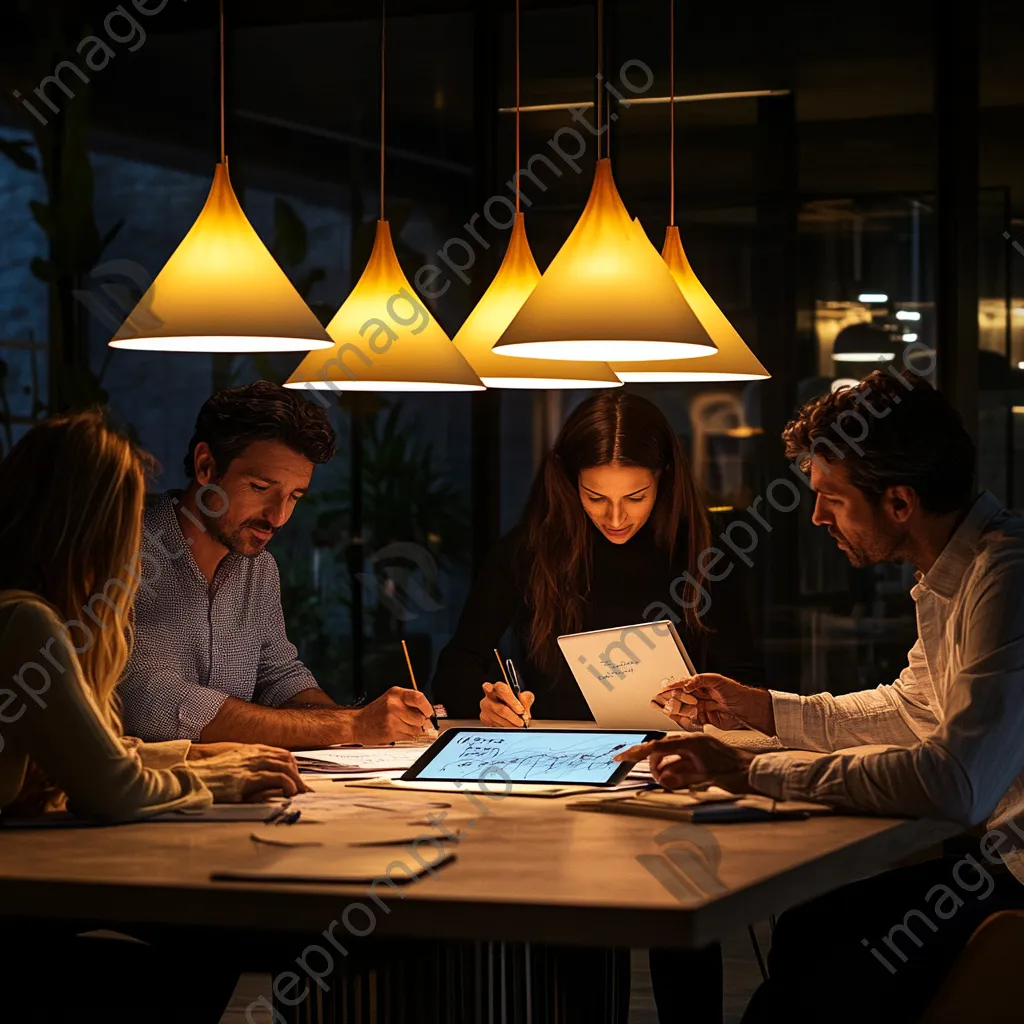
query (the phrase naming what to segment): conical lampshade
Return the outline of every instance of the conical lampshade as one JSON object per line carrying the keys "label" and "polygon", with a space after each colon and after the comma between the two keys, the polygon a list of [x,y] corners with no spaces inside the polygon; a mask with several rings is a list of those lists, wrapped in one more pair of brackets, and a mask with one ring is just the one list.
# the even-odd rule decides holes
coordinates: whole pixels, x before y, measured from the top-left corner
{"label": "conical lampshade", "polygon": [[510,358],[493,352],[493,345],[502,334],[541,278],[526,236],[524,215],[517,212],[506,252],[497,274],[452,341],[487,387],[537,389],[561,389],[621,386],[621,382],[606,363],[563,360]]}
{"label": "conical lampshade", "polygon": [[244,353],[251,352],[299,351],[330,348],[330,338],[261,241],[244,214],[233,191],[226,163],[219,163],[206,204],[194,224],[110,343],[110,347],[151,351]]}
{"label": "conical lampshade", "polygon": [[329,352],[310,352],[284,385],[289,387],[331,390],[398,392],[484,390],[484,385],[414,292],[398,263],[387,220],[378,220],[371,258],[359,280],[326,329],[335,344]]}
{"label": "conical lampshade", "polygon": [[598,160],[592,189],[581,217],[537,285],[494,348],[503,355],[578,360],[645,360],[696,357],[713,353],[716,346],[683,299],[665,264],[648,241],[640,242],[614,183],[609,159]]}
{"label": "conical lampshade", "polygon": [[[667,227],[662,256],[685,299],[719,349],[717,354],[692,359],[649,362],[615,362],[612,367],[621,379],[628,382],[673,382],[741,381],[767,379],[770,375],[750,350],[697,278],[684,252],[677,225]],[[637,231],[644,233],[639,221],[634,221]]]}

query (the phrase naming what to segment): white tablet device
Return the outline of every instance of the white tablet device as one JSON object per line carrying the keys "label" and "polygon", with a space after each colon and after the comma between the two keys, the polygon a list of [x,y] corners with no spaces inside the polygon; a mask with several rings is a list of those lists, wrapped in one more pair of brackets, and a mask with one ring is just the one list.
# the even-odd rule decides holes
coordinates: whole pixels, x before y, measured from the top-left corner
{"label": "white tablet device", "polygon": [[626,776],[634,765],[630,762],[616,762],[613,757],[624,750],[664,735],[662,731],[643,730],[615,731],[540,729],[483,728],[454,728],[445,731],[402,777],[402,781],[467,782],[486,782],[499,791],[502,783],[513,784],[613,786]]}
{"label": "white tablet device", "polygon": [[694,666],[673,624],[669,619],[583,633],[559,636],[558,643],[599,727],[605,729],[679,729],[670,718],[650,705],[650,700],[671,681],[694,675]]}

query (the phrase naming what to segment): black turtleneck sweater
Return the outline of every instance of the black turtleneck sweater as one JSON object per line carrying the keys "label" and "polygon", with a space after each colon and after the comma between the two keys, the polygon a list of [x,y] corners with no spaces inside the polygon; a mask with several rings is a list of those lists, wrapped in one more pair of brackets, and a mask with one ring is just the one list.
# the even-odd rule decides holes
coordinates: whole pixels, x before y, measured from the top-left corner
{"label": "black turtleneck sweater", "polygon": [[[710,631],[694,631],[687,626],[682,607],[673,600],[670,587],[685,569],[686,539],[682,534],[673,560],[656,544],[650,521],[624,544],[614,544],[591,525],[592,585],[584,610],[581,632],[623,626],[649,619],[671,618],[661,606],[666,605],[680,619],[676,627],[698,671],[717,672],[753,686],[764,686],[763,666],[755,653],[740,575],[741,563],[720,583],[704,584],[712,599],[702,620]],[[518,651],[525,651],[529,614],[527,581],[530,556],[519,528],[506,535],[489,555],[471,589],[454,636],[440,654],[432,686],[433,701],[443,703],[452,718],[477,718],[483,682],[502,679],[493,652],[510,626],[518,637]],[[592,714],[564,659],[552,674],[521,653],[516,659],[522,685],[535,693],[534,716],[541,719],[592,720]],[[727,563],[718,562],[715,574],[722,572]],[[654,602],[659,608],[647,611]]]}

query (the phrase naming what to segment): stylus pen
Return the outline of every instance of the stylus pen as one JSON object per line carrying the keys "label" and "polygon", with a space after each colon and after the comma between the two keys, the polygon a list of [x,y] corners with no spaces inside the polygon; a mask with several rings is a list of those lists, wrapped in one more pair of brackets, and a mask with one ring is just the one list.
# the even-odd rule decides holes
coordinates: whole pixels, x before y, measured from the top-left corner
{"label": "stylus pen", "polygon": [[[512,691],[516,697],[521,703],[521,688],[517,670],[511,658],[505,660],[508,671],[509,684]],[[524,712],[524,721],[523,728],[529,728]]]}

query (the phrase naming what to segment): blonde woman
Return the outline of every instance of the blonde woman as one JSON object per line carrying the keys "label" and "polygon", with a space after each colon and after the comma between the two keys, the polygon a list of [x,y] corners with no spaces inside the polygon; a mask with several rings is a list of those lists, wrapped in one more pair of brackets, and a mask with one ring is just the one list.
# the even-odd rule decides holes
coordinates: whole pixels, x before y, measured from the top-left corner
{"label": "blonde woman", "polygon": [[[303,788],[292,754],[272,748],[235,744],[191,745],[185,740],[150,745],[121,737],[115,686],[130,651],[132,602],[137,584],[145,485],[144,458],[96,412],[57,417],[31,429],[0,463],[0,682],[0,817],[33,815],[60,808],[99,823],[137,821],[168,811],[296,793]],[[0,1018],[41,1021],[69,1019],[62,998],[110,1023],[130,1020],[218,1022],[239,972],[205,934],[132,929],[143,942],[92,938],[74,933],[85,929],[24,923],[17,930],[27,952],[21,964],[16,949],[7,951],[5,966],[20,983],[0,991]],[[59,960],[62,985],[52,986],[52,966]]]}
{"label": "blonde woman", "polygon": [[121,739],[115,687],[131,645],[130,613],[137,582],[145,485],[144,458],[119,434],[109,429],[98,412],[57,417],[30,430],[0,464],[0,678],[13,682],[0,692],[0,809],[25,815],[63,808],[97,821],[129,821],[181,808],[200,808],[214,801],[253,800],[276,794],[291,795],[302,788],[292,755],[272,748],[220,744],[192,749],[187,741],[148,745]]}

